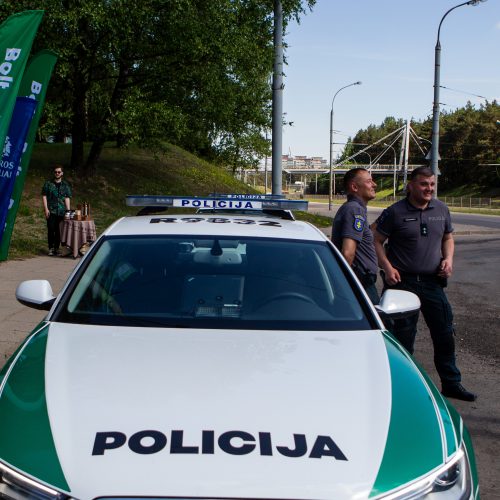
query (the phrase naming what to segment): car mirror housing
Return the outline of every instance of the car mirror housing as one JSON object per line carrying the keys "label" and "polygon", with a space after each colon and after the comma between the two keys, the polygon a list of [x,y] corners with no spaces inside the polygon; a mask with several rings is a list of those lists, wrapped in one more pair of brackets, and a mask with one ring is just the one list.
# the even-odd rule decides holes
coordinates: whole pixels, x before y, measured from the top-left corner
{"label": "car mirror housing", "polygon": [[50,310],[56,298],[53,293],[50,283],[46,280],[28,280],[19,284],[16,290],[16,299],[22,304],[40,310]]}
{"label": "car mirror housing", "polygon": [[381,316],[393,319],[403,318],[415,314],[420,308],[420,301],[416,294],[406,291],[389,289],[384,292],[378,305],[374,306]]}

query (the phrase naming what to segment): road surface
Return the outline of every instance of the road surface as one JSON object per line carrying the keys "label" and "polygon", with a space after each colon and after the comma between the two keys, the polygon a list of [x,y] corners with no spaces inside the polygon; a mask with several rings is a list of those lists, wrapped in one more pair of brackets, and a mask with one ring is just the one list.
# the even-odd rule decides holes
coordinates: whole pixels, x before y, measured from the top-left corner
{"label": "road surface", "polygon": [[[476,452],[482,500],[500,500],[500,454],[498,450],[500,439],[500,241],[500,217],[475,214],[452,213],[452,220],[455,231],[455,254],[453,275],[449,282],[447,293],[453,308],[456,339],[457,365],[461,371],[464,386],[478,394],[478,400],[472,403],[451,400],[460,412],[472,436]],[[439,378],[433,364],[433,356],[431,339],[424,322],[420,319],[415,351],[415,357],[439,387]],[[334,218],[339,205],[335,205],[330,212],[326,204],[309,203],[309,211]],[[369,223],[374,222],[383,209],[369,206]],[[329,236],[332,228],[323,230]]]}
{"label": "road surface", "polygon": [[[454,312],[454,321],[456,330],[457,360],[466,387],[478,393],[478,400],[473,403],[454,401],[471,433],[476,451],[482,500],[500,500],[500,454],[498,450],[500,439],[500,381],[499,354],[500,336],[499,326],[500,318],[500,230],[493,234],[488,226],[478,226],[479,234],[465,233],[456,237],[456,253],[454,274],[447,290]],[[0,262],[0,321],[3,327],[0,336],[0,367],[35,325],[42,319],[45,313],[23,306],[16,301],[14,295],[17,284],[22,280],[48,278],[57,293],[77,261],[68,258],[40,257],[21,261]],[[417,338],[415,357],[439,387],[439,380],[434,368],[431,341],[425,325],[421,321]],[[463,225],[466,229],[471,226]]]}
{"label": "road surface", "polygon": [[[496,231],[500,232],[500,216],[491,215],[475,214],[452,212],[452,221],[456,231],[465,231],[474,232],[479,231],[483,232]],[[341,204],[336,204],[332,206],[332,210],[328,210],[328,203],[309,202],[309,211],[315,213],[333,218]],[[369,206],[368,209],[370,223],[374,221],[383,210],[383,208]]]}

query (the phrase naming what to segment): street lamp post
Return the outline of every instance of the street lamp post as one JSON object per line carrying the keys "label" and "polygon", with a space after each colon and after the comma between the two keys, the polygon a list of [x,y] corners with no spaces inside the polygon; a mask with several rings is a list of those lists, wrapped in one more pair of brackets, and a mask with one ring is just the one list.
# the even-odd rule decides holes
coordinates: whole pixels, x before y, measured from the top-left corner
{"label": "street lamp post", "polygon": [[274,53],[273,78],[272,89],[272,189],[272,195],[282,195],[282,140],[283,118],[283,93],[284,89],[283,80],[283,13],[282,2],[279,0],[274,0],[274,33],[273,37]]}
{"label": "street lamp post", "polygon": [[369,169],[373,168],[372,167],[372,159],[370,154],[366,151],[361,151],[368,156],[369,160]]}
{"label": "street lamp post", "polygon": [[440,36],[440,32],[441,26],[444,20],[449,13],[459,7],[466,5],[476,5],[487,0],[469,0],[453,7],[446,12],[441,19],[438,29],[437,40],[435,48],[435,60],[434,83],[433,119],[432,130],[431,163],[431,168],[435,176],[435,183],[436,181],[434,197],[437,196],[438,179],[439,171],[438,165],[439,159],[439,115],[440,111],[439,107],[440,81],[440,57],[441,53]]}
{"label": "street lamp post", "polygon": [[384,143],[384,146],[388,147],[392,149],[394,154],[393,171],[393,193],[394,199],[396,196],[396,152],[395,148],[391,145]]}
{"label": "street lamp post", "polygon": [[334,95],[332,101],[330,113],[330,125],[329,148],[329,161],[330,167],[329,190],[329,210],[333,209],[332,208],[332,189],[335,190],[334,185],[333,163],[332,158],[333,133],[333,105],[336,97],[339,92],[348,87],[356,85],[361,85],[362,83],[361,81],[357,81],[343,87],[338,90]]}

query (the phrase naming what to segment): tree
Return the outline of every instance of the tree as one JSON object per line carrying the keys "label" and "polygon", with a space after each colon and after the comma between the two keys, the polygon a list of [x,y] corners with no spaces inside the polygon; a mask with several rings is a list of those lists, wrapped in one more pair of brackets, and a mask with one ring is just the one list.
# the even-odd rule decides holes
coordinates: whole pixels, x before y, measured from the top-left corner
{"label": "tree", "polygon": [[[44,8],[46,13],[36,44],[58,51],[59,60],[48,100],[49,117],[55,122],[50,125],[61,130],[71,128],[73,139],[71,164],[85,174],[91,175],[95,170],[105,140],[116,139],[121,144],[131,140],[153,143],[161,139],[172,141],[206,157],[223,159],[236,155],[239,161],[252,161],[252,155],[262,153],[262,138],[270,123],[268,78],[272,68],[272,0],[73,0],[8,0],[0,4],[0,15],[8,15],[14,11],[33,8]],[[285,27],[291,18],[298,19],[316,0],[283,0]],[[84,143],[89,138],[93,143],[85,160]],[[64,120],[57,119],[56,110]]]}
{"label": "tree", "polygon": [[[500,127],[498,123],[500,116],[500,107],[496,101],[483,103],[478,109],[470,103],[451,112],[443,112],[440,119],[440,152],[441,160],[439,166],[441,173],[439,181],[441,189],[450,189],[454,187],[466,185],[477,185],[489,188],[494,187],[500,187],[500,177],[495,169],[500,159]],[[404,120],[387,117],[380,126],[371,125],[364,129],[358,131],[353,140],[348,142],[343,154],[344,159],[355,152],[356,143],[372,144],[392,131],[404,125]],[[430,117],[422,121],[412,121],[412,126],[417,136],[431,139],[432,121]],[[422,164],[424,159],[421,151],[416,148],[410,148],[410,154],[409,163]],[[382,157],[381,162],[392,162],[392,153],[387,151],[387,158]]]}

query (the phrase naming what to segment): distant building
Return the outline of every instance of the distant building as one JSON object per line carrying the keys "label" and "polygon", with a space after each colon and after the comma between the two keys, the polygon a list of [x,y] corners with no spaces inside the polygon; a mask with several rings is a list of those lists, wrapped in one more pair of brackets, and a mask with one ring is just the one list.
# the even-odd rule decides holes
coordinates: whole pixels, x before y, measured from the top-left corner
{"label": "distant building", "polygon": [[300,155],[295,156],[287,155],[282,155],[282,168],[308,169],[306,168],[316,169],[327,168],[328,164],[327,160],[319,156],[315,156],[311,157]]}
{"label": "distant building", "polygon": [[[328,168],[328,164],[327,160],[319,156],[307,157],[309,156],[299,155],[295,156],[289,155],[282,155],[282,169],[324,169]],[[267,166],[270,171],[273,159],[269,158],[268,157],[267,162]],[[264,168],[265,160],[262,160],[259,166],[260,171]]]}

